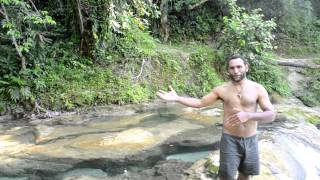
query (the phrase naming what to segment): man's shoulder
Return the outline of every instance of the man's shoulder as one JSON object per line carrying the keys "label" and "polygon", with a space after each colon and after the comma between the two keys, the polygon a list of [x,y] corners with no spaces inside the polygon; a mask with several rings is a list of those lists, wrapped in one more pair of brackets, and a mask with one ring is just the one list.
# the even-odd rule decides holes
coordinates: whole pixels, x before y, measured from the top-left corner
{"label": "man's shoulder", "polygon": [[260,88],[265,89],[263,85],[257,82],[250,80],[249,79],[250,84],[256,88],[262,89]]}
{"label": "man's shoulder", "polygon": [[230,82],[225,82],[215,87],[213,90],[219,90],[220,91],[226,88],[230,85]]}
{"label": "man's shoulder", "polygon": [[250,79],[250,81],[252,85],[252,86],[259,95],[263,95],[268,94],[266,88],[261,84],[254,81],[251,81]]}
{"label": "man's shoulder", "polygon": [[227,89],[229,85],[229,82],[223,82],[225,83],[221,84],[220,85],[215,87],[212,91],[212,93],[213,93],[221,99],[226,92]]}

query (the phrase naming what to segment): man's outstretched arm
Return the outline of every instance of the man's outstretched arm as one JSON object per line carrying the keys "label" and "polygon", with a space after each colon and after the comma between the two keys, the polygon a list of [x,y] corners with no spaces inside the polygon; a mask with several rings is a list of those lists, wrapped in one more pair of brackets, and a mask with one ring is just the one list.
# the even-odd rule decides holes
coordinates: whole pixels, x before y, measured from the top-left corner
{"label": "man's outstretched arm", "polygon": [[167,92],[160,90],[157,92],[157,96],[158,96],[162,99],[168,101],[174,101],[179,103],[190,107],[200,108],[211,105],[212,104],[217,101],[219,96],[218,95],[217,90],[215,89],[207,95],[200,99],[196,98],[188,97],[184,97],[177,95],[177,94],[174,89],[170,86],[170,90],[171,91]]}

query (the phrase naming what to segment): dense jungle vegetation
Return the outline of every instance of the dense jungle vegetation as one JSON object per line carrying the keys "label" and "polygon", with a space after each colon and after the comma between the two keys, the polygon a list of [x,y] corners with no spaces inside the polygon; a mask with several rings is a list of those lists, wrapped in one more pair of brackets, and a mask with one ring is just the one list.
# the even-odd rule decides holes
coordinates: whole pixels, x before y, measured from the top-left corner
{"label": "dense jungle vegetation", "polygon": [[[167,89],[170,84],[179,92],[191,96],[200,97],[208,92],[215,86],[226,80],[224,59],[235,52],[241,54],[249,60],[251,68],[249,77],[265,86],[270,93],[277,93],[281,95],[290,95],[290,91],[281,69],[272,62],[278,55],[290,57],[309,57],[320,52],[320,0],[280,0],[268,1],[258,0],[254,1],[216,0],[54,0],[0,0],[0,43],[0,113],[39,112],[49,109],[57,111],[68,110],[96,105],[136,103],[154,99],[157,89]],[[320,102],[320,81],[319,77],[307,85],[315,106]],[[320,74],[316,70],[309,74]]]}

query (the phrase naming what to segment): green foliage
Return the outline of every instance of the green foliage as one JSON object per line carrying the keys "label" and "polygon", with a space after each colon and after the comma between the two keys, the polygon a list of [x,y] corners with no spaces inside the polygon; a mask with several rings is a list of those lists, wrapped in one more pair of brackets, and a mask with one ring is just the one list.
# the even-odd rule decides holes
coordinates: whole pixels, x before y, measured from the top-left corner
{"label": "green foliage", "polygon": [[220,76],[217,73],[215,69],[215,62],[216,64],[218,58],[216,54],[217,53],[213,51],[211,47],[200,47],[197,51],[190,56],[190,62],[189,60],[190,68],[193,69],[194,74],[195,84],[191,84],[192,90],[193,93],[197,93],[193,95],[195,95],[199,97],[204,95],[211,91],[214,87],[222,83]]}
{"label": "green foliage", "polygon": [[0,3],[1,16],[5,17],[1,20],[0,35],[1,39],[0,58],[1,72],[0,81],[0,91],[1,111],[5,111],[7,108],[12,110],[13,112],[22,106],[26,109],[30,110],[30,104],[33,104],[35,100],[35,92],[43,86],[40,82],[35,81],[36,78],[40,76],[39,69],[36,64],[40,62],[40,56],[42,55],[44,44],[49,41],[45,36],[47,32],[47,28],[55,25],[55,21],[49,16],[47,11],[41,11],[35,8],[34,4],[19,0],[2,0]]}
{"label": "green foliage", "polygon": [[33,104],[35,101],[35,91],[42,89],[44,85],[40,82],[36,81],[35,80],[39,74],[38,73],[39,69],[35,68],[34,70],[30,70],[28,69],[15,75],[11,74],[7,74],[2,77],[1,76],[0,85],[0,99],[2,103],[2,106],[7,108],[0,108],[4,111],[6,111],[6,109],[11,109],[12,112],[14,112],[20,108],[22,106],[27,110],[31,110],[30,104]]}
{"label": "green foliage", "polygon": [[45,92],[39,93],[39,96],[42,104],[46,107],[57,110],[66,109],[70,110],[79,107],[83,107],[102,104],[108,104],[113,103],[119,104],[140,102],[146,100],[151,96],[148,88],[142,85],[133,83],[129,77],[121,77],[113,73],[109,68],[93,67],[84,65],[83,69],[64,67],[66,66],[57,65],[57,67],[50,70],[47,68],[48,76],[40,79],[45,82],[47,87]]}
{"label": "green foliage", "polygon": [[311,2],[308,0],[307,1],[303,0],[287,0],[285,6],[283,6],[283,16],[279,22],[280,30],[285,33],[289,35],[289,36],[298,40],[303,40],[304,42],[308,42],[313,41],[313,39],[309,39],[315,37],[314,25],[315,19]]}
{"label": "green foliage", "polygon": [[272,92],[274,91],[280,94],[281,95],[290,95],[291,93],[288,83],[284,82],[283,80],[285,76],[283,72],[282,72],[280,68],[274,65],[263,63],[258,66],[258,68],[251,68],[249,71],[249,77],[253,80],[260,83],[266,88],[268,92]]}
{"label": "green foliage", "polygon": [[[230,17],[225,17],[223,18],[225,26],[223,30],[223,36],[221,36],[221,48],[224,52],[224,54],[240,54],[248,60],[250,65],[250,78],[264,85],[269,92],[275,91],[282,95],[289,95],[289,88],[288,84],[282,81],[283,75],[279,69],[268,62],[268,51],[273,49],[272,41],[275,37],[272,33],[276,26],[273,20],[264,20],[263,15],[259,13],[261,10],[254,10],[249,14],[242,8],[236,5],[235,0],[228,0],[227,4],[229,8]],[[220,62],[221,66],[227,67],[224,61]]]}
{"label": "green foliage", "polygon": [[182,41],[194,40],[201,41],[207,41],[213,37],[220,30],[221,26],[221,19],[218,15],[219,11],[213,10],[208,6],[201,6],[201,8],[197,8],[192,10],[187,10],[183,11],[181,10],[186,9],[190,6],[199,1],[197,0],[190,0],[186,1],[182,0],[179,0],[174,3],[174,7],[171,7],[175,10],[179,12],[170,14],[169,14],[168,18],[170,29],[170,39],[177,42]]}
{"label": "green foliage", "polygon": [[12,101],[16,103],[22,101],[28,100],[33,98],[33,97],[31,93],[30,87],[28,87],[28,82],[24,79],[21,78],[21,77],[5,75],[1,81],[0,82],[2,85],[2,87],[0,89],[1,99],[7,101]]}
{"label": "green foliage", "polygon": [[273,49],[272,40],[275,38],[271,31],[275,29],[276,25],[272,20],[265,21],[263,18],[263,14],[260,14],[260,9],[253,10],[250,14],[246,13],[244,9],[236,5],[235,0],[228,0],[227,3],[230,13],[230,17],[224,17],[223,20],[225,26],[223,30],[223,36],[221,36],[221,43],[226,54],[234,54],[239,53],[248,58],[250,62],[256,61],[256,57],[260,57],[267,51]]}
{"label": "green foliage", "polygon": [[192,6],[192,5],[196,5],[195,4],[200,2],[200,0],[176,0],[174,3],[174,9],[177,11],[183,11],[181,10],[186,9]]}
{"label": "green foliage", "polygon": [[[148,28],[149,23],[148,22],[147,17],[158,17],[158,12],[155,5],[150,1],[139,0],[131,1],[107,0],[103,0],[103,4],[105,4],[106,9],[102,10],[100,8],[101,2],[96,1],[90,2],[94,8],[90,14],[90,18],[93,23],[92,33],[95,41],[94,54],[95,58],[99,61],[105,61],[105,59],[110,62],[114,61],[113,53],[117,52],[123,55],[124,51],[128,50],[133,51],[135,44],[133,41],[142,41],[143,43],[146,39],[149,43],[151,40],[146,38],[146,34],[144,34]],[[139,40],[139,36],[145,39]],[[134,35],[138,35],[138,38],[134,36]]]}
{"label": "green foliage", "polygon": [[[311,80],[307,81],[302,81],[301,84],[304,90],[301,92],[297,92],[295,95],[299,97],[299,99],[303,101],[304,103],[305,104],[309,106],[319,106],[320,104],[320,74],[319,69],[309,69],[304,71],[305,75],[312,78]],[[320,64],[319,60],[314,61],[319,63],[317,64]]]}
{"label": "green foliage", "polygon": [[[20,53],[28,58],[26,64],[32,65],[32,64],[36,63],[41,53],[41,49],[43,44],[49,41],[45,36],[48,27],[55,25],[57,23],[49,16],[47,11],[40,11],[27,2],[19,0],[8,0],[4,1],[0,9],[4,13],[3,16],[7,17],[2,19],[1,24],[0,36],[4,39],[3,44],[8,47],[12,48],[12,44],[16,43],[15,51],[2,52],[3,49],[0,50],[0,54],[2,53],[6,54],[10,53],[11,58],[15,61],[18,61],[17,57],[21,58],[19,54]],[[14,64],[18,66],[18,63]]]}
{"label": "green foliage", "polygon": [[157,77],[158,81],[154,81],[158,84],[158,89],[163,87],[167,87],[170,85],[180,93],[185,93],[190,96],[197,97],[201,97],[205,95],[211,91],[213,87],[214,87],[221,83],[221,78],[218,74],[215,69],[215,63],[218,57],[216,52],[209,46],[198,43],[190,43],[186,44],[176,44],[174,47],[170,46],[165,47],[163,46],[158,47],[159,57],[159,61],[160,67],[156,67],[155,69],[160,69],[159,75]]}
{"label": "green foliage", "polygon": [[70,110],[75,108],[103,104],[117,103],[118,104],[142,102],[151,96],[148,88],[141,84],[134,84],[130,77],[123,75],[119,76],[119,74],[113,72],[110,67],[104,67],[96,66],[88,59],[82,58],[73,48],[73,44],[58,43],[48,48],[48,52],[55,52],[46,55],[50,63],[43,67],[41,72],[46,74],[38,77],[34,82],[38,82],[38,90],[36,94],[39,104],[54,110],[60,110],[65,109]]}
{"label": "green foliage", "polygon": [[286,46],[286,48],[285,49],[281,48],[281,52],[286,54],[285,55],[285,56],[299,58],[306,58],[314,56],[320,53],[320,49],[316,48],[312,46],[310,46],[300,45],[296,43],[291,42],[289,43],[293,45],[286,45],[286,43],[279,45],[282,46]]}
{"label": "green foliage", "polygon": [[171,85],[179,92],[185,92],[185,90],[187,86],[186,82],[190,76],[188,75],[190,74],[185,74],[187,67],[188,69],[187,64],[183,61],[180,55],[185,53],[183,50],[179,49],[170,49],[174,47],[171,46],[161,45],[159,43],[157,51],[157,55],[158,56],[154,57],[153,64],[153,69],[150,69],[151,79],[152,83],[150,83],[150,86],[156,91],[159,89],[164,89],[168,88],[169,85]]}
{"label": "green foliage", "polygon": [[319,0],[293,0],[265,1],[261,0],[255,1],[238,0],[237,3],[244,6],[249,10],[261,8],[264,14],[269,18],[273,18],[278,25],[275,31],[277,47],[277,52],[286,55],[290,57],[304,57],[309,56],[312,54],[319,53],[319,45],[320,47],[319,38],[320,27],[319,24]]}
{"label": "green foliage", "polygon": [[299,57],[308,56],[319,53],[320,43],[320,34],[319,17],[316,16],[316,13],[312,6],[311,1],[307,0],[288,0],[285,2],[283,2],[282,12],[279,18],[278,23],[279,25],[277,37],[280,48],[281,46],[280,52],[287,54],[288,56]]}
{"label": "green foliage", "polygon": [[[168,13],[171,39],[176,45],[160,44],[158,40],[151,36],[151,21],[154,29],[158,28],[154,19],[159,16],[159,2],[144,0],[81,0],[81,7],[76,6],[78,1],[44,1],[0,0],[1,18],[0,37],[0,113],[9,109],[14,111],[31,110],[36,102],[42,107],[54,110],[70,110],[82,107],[113,103],[117,104],[136,103],[149,100],[155,97],[155,92],[159,89],[166,89],[170,84],[180,93],[186,93],[191,96],[201,97],[206,94],[215,86],[221,83],[221,74],[224,63],[222,60],[225,55],[238,52],[249,59],[251,66],[250,77],[264,85],[268,91],[276,91],[282,94],[288,94],[289,90],[285,83],[280,83],[282,76],[279,69],[268,64],[266,52],[273,49],[271,42],[274,38],[271,32],[275,29],[274,21],[265,21],[259,10],[250,13],[235,5],[235,1],[228,0],[230,16],[222,18],[220,15],[225,13],[221,6],[222,1],[208,1],[201,4],[203,0],[176,0],[168,1],[170,9]],[[313,47],[319,47],[320,39],[317,22],[312,20],[311,15],[294,21],[306,21],[314,25],[306,31],[311,36],[298,36],[307,40],[314,40]],[[221,41],[217,52],[210,46],[197,43],[184,43],[192,39],[203,42],[208,40],[216,42]],[[319,97],[318,80],[306,85]],[[26,60],[27,69],[21,71],[21,56],[19,51]],[[82,47],[87,48],[91,56],[82,57]],[[12,45],[13,37],[17,40],[17,49]],[[310,7],[298,11],[311,12]],[[8,14],[7,19],[2,13]],[[78,9],[81,13],[81,18]]]}
{"label": "green foliage", "polygon": [[126,57],[138,57],[153,56],[157,53],[155,52],[156,44],[156,40],[147,32],[142,31],[137,27],[133,27],[127,30],[126,31],[126,36],[123,37],[119,39],[119,46],[118,48],[121,54],[122,54]]}
{"label": "green foliage", "polygon": [[[88,59],[84,59],[79,56],[72,43],[56,43],[46,49],[47,62],[45,66],[37,65],[35,69],[29,72],[28,76],[30,80],[26,81],[12,78],[20,89],[11,92],[12,98],[7,100],[7,102],[13,101],[18,98],[22,98],[21,93],[25,86],[30,88],[31,96],[25,93],[23,96],[24,100],[28,98],[42,106],[54,110],[72,110],[76,108],[105,104],[115,104],[136,103],[148,100],[155,97],[155,92],[159,89],[164,89],[171,85],[179,91],[188,93],[189,95],[202,96],[209,92],[217,83],[221,82],[217,74],[214,69],[214,62],[216,58],[215,52],[209,47],[198,44],[189,44],[174,51],[174,47],[170,46],[162,51],[154,49],[153,57],[147,60],[150,64],[144,69],[140,78],[144,80],[134,79],[131,74],[136,74],[136,71],[130,73],[132,66],[141,65],[135,61],[130,61],[126,62],[126,66],[120,65],[109,67],[96,66]],[[124,67],[128,69],[119,70]],[[8,83],[3,81],[2,83]]]}

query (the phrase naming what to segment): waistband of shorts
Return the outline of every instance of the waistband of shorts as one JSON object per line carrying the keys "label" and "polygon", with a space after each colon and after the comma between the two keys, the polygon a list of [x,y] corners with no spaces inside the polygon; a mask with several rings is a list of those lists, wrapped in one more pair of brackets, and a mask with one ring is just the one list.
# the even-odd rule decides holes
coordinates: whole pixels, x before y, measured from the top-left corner
{"label": "waistband of shorts", "polygon": [[225,133],[222,133],[222,136],[226,136],[231,137],[237,139],[247,140],[252,139],[254,139],[259,135],[257,134],[247,137],[236,136]]}

